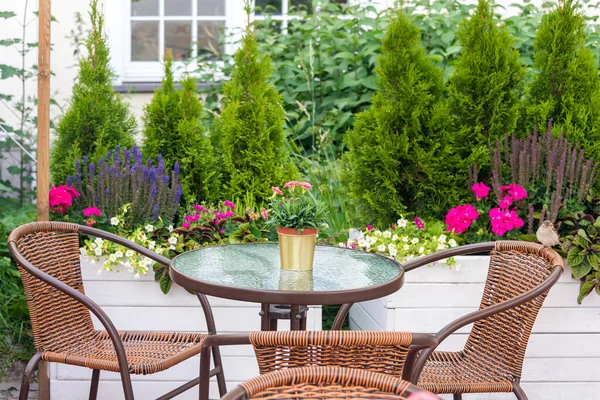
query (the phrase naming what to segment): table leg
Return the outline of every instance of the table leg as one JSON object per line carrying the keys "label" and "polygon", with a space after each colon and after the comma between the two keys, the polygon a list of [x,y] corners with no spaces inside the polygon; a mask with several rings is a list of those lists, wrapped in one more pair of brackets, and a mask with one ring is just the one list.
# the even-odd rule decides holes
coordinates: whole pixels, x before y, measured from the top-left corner
{"label": "table leg", "polygon": [[274,318],[270,318],[269,323],[270,324],[269,329],[271,331],[277,331],[278,329],[278,319]]}
{"label": "table leg", "polygon": [[333,324],[331,330],[340,330],[343,324],[345,319],[349,312],[351,307],[352,307],[353,303],[346,303],[348,304],[343,304],[337,314]]}
{"label": "table leg", "polygon": [[259,314],[261,317],[261,331],[267,331],[271,330],[270,317],[269,313],[270,307],[270,305],[264,302],[261,306],[261,310]]}
{"label": "table leg", "polygon": [[292,331],[296,331],[300,330],[301,321],[302,317],[300,313],[300,309],[299,305],[291,305],[290,312],[290,330]]}

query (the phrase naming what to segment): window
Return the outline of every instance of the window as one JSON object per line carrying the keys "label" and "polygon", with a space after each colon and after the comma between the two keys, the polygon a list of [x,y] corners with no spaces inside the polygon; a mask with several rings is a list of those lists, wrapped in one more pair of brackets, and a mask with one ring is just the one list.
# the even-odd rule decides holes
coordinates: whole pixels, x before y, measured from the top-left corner
{"label": "window", "polygon": [[[286,29],[289,20],[295,16],[290,15],[290,11],[305,11],[308,13],[312,13],[313,9],[313,0],[255,0],[255,9],[254,20],[262,20],[265,18],[265,14],[269,14],[274,23],[278,23],[282,31]],[[347,4],[348,0],[331,0],[334,2],[341,4]]]}

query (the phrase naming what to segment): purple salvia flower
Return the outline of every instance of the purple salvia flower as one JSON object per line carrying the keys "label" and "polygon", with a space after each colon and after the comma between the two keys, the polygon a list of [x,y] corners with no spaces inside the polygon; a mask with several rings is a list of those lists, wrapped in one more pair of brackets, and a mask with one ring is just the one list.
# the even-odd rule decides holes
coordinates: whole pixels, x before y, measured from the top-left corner
{"label": "purple salvia flower", "polygon": [[89,167],[89,173],[91,178],[90,181],[93,182],[93,180],[95,172],[95,167],[94,162],[90,162]]}
{"label": "purple salvia flower", "polygon": [[116,145],[115,152],[116,155],[120,155],[121,150],[121,146],[120,145]]}
{"label": "purple salvia flower", "polygon": [[67,176],[66,183],[68,186],[72,186],[72,180],[73,182],[72,176]]}
{"label": "purple salvia flower", "polygon": [[157,203],[154,205],[153,212],[153,216],[152,214],[153,220],[158,220],[160,209],[160,205],[161,204]]}
{"label": "purple salvia flower", "polygon": [[149,169],[146,165],[146,167],[144,167],[143,172],[143,176],[144,180],[147,180],[149,176]]}
{"label": "purple salvia flower", "polygon": [[552,180],[552,174],[555,164],[556,158],[556,154],[553,150],[548,153],[547,160],[546,182],[546,191],[549,191],[551,186]]}
{"label": "purple salvia flower", "polygon": [[124,151],[124,161],[126,166],[129,166],[130,164],[130,153],[129,149],[125,148]]}
{"label": "purple salvia flower", "polygon": [[105,162],[104,158],[100,158],[98,161],[98,168],[100,169],[104,167],[104,160]]}
{"label": "purple salvia flower", "polygon": [[157,173],[156,168],[152,167],[150,170],[149,175],[149,181],[150,185],[154,185],[155,181],[156,181]]}
{"label": "purple salvia flower", "polygon": [[152,186],[151,193],[151,199],[154,199],[156,197],[157,193],[157,189],[156,185],[153,184]]}
{"label": "purple salvia flower", "polygon": [[562,193],[563,186],[565,174],[566,165],[567,153],[566,149],[563,149],[558,167],[556,171],[556,189],[560,192],[558,193]]}
{"label": "purple salvia flower", "polygon": [[168,185],[170,181],[170,177],[168,175],[164,175],[163,178],[164,184],[167,185]]}
{"label": "purple salvia flower", "polygon": [[179,184],[177,188],[175,199],[175,206],[177,206],[180,202],[182,195],[182,184]]}
{"label": "purple salvia flower", "polygon": [[84,155],[83,157],[82,155],[82,159],[83,163],[86,163],[88,161],[88,157]]}
{"label": "purple salvia flower", "polygon": [[534,215],[534,209],[533,204],[529,203],[528,206],[528,234],[532,234],[533,233]]}
{"label": "purple salvia flower", "polygon": [[176,176],[179,177],[180,171],[180,167],[178,162],[177,160],[174,164],[174,169],[173,169],[175,173]]}
{"label": "purple salvia flower", "polygon": [[79,172],[80,168],[80,161],[77,157],[77,159],[75,159],[75,171],[78,172]]}
{"label": "purple salvia flower", "polygon": [[110,189],[108,188],[107,187],[104,191],[105,196],[109,196],[110,194]]}
{"label": "purple salvia flower", "polygon": [[75,181],[79,186],[81,183],[82,176],[81,173],[78,172],[75,176]]}

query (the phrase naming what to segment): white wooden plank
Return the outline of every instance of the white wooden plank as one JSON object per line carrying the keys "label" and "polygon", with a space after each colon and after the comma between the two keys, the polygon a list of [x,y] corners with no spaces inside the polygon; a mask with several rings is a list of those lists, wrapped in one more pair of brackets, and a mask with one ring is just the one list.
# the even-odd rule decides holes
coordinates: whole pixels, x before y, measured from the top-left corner
{"label": "white wooden plank", "polygon": [[378,331],[383,330],[383,327],[369,315],[361,304],[357,304],[352,307],[351,312],[349,319],[350,328],[353,330],[376,330]]}
{"label": "white wooden plank", "polygon": [[[600,333],[600,308],[557,308],[543,307],[533,328],[533,332],[540,333]],[[395,309],[396,319],[394,329],[416,332],[436,332],[444,326],[469,312],[469,309],[453,308],[440,309],[413,308],[409,309]],[[468,328],[462,328],[459,332],[463,333],[468,332]]]}
{"label": "white wooden plank", "polygon": [[[529,399],[534,400],[597,400],[600,389],[600,383],[566,383],[524,383],[523,387]],[[463,396],[466,400],[515,400],[514,394],[496,393],[498,394],[471,394]],[[440,397],[445,400],[452,400],[452,395],[441,395]]]}

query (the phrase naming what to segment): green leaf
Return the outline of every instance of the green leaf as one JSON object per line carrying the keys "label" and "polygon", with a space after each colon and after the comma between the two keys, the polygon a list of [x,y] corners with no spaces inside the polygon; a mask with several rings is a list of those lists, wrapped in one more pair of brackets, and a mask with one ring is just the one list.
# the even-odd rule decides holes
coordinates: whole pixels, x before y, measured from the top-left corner
{"label": "green leaf", "polygon": [[15,13],[11,11],[0,11],[0,18],[7,19],[11,18],[17,15]]}
{"label": "green leaf", "polygon": [[13,76],[18,76],[21,74],[21,70],[17,68],[3,64],[0,64],[0,79],[7,79]]}
{"label": "green leaf", "polygon": [[574,247],[569,250],[567,257],[568,264],[572,267],[577,266],[582,263],[584,259],[584,255],[580,254],[582,252],[580,248],[576,248]]}
{"label": "green leaf", "polygon": [[589,281],[585,282],[582,282],[577,300],[578,304],[581,304],[582,300],[586,297],[593,291],[594,287],[598,288],[597,283],[594,281]]}
{"label": "green leaf", "polygon": [[377,90],[378,88],[376,81],[376,76],[372,75],[362,80],[361,79],[361,84],[366,87],[373,90]]}
{"label": "green leaf", "polygon": [[461,51],[462,47],[457,45],[455,45],[448,47],[446,50],[446,55],[451,55],[459,53]]}
{"label": "green leaf", "polygon": [[21,170],[19,167],[15,166],[9,166],[7,169],[10,174],[12,175],[16,175],[20,174]]}
{"label": "green leaf", "polygon": [[573,275],[576,279],[582,279],[592,271],[592,265],[584,259],[584,261],[583,261],[578,264],[574,266],[570,264],[569,264],[571,268]]}
{"label": "green leaf", "polygon": [[170,291],[173,282],[168,274],[166,274],[160,279],[159,284],[160,288],[163,293],[166,294]]}
{"label": "green leaf", "polygon": [[13,38],[11,39],[1,39],[0,42],[0,46],[10,46],[14,44],[20,43],[21,40],[18,38]]}

